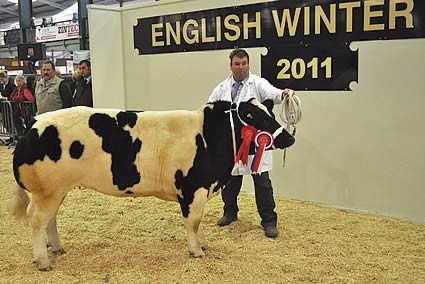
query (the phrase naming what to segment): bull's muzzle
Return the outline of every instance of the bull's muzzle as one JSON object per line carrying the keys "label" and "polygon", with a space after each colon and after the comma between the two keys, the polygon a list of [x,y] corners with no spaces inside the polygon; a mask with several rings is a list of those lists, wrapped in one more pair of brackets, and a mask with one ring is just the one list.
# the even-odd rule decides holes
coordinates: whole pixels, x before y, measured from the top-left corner
{"label": "bull's muzzle", "polygon": [[294,144],[295,142],[295,137],[288,133],[282,125],[280,128],[279,128],[273,133],[274,141],[273,149],[283,149],[288,147]]}

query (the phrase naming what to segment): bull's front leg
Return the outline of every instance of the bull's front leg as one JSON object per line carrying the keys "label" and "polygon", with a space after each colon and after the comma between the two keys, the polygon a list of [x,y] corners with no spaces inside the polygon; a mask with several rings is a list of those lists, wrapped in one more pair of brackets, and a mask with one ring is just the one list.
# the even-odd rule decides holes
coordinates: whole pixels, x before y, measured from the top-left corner
{"label": "bull's front leg", "polygon": [[183,190],[183,197],[179,197],[179,201],[182,211],[184,218],[184,224],[187,232],[189,252],[192,256],[197,257],[203,257],[206,255],[201,247],[206,247],[205,239],[201,228],[200,227],[200,223],[203,215],[203,211],[207,201],[207,195],[208,191],[203,188],[199,188],[193,192]]}

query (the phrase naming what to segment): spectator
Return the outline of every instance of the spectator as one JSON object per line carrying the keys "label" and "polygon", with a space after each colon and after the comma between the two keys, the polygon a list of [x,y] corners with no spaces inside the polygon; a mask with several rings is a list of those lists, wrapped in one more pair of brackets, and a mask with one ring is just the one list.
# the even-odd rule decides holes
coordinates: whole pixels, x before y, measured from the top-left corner
{"label": "spectator", "polygon": [[41,27],[44,28],[42,27],[47,27],[48,26],[47,19],[43,17],[42,20]]}
{"label": "spectator", "polygon": [[[0,101],[9,99],[15,87],[14,83],[12,82],[8,76],[7,71],[0,71]],[[3,122],[8,121],[6,116],[7,114],[3,112],[1,112],[1,117]],[[3,126],[5,127],[7,132],[12,132],[12,131],[11,127],[6,124]],[[6,141],[6,144],[12,143],[14,139],[10,139]]]}
{"label": "spectator", "polygon": [[33,101],[33,96],[31,92],[28,88],[27,86],[25,77],[21,75],[16,75],[15,80],[16,86],[12,93],[11,97],[11,100],[16,102]]}
{"label": "spectator", "polygon": [[27,84],[26,84],[28,89],[30,90],[33,96],[35,96],[35,91],[36,79],[34,75],[29,75],[26,80]]}
{"label": "spectator", "polygon": [[36,27],[35,21],[35,17],[31,17],[30,24],[31,29],[35,29]]}
{"label": "spectator", "polygon": [[75,68],[73,72],[71,77],[71,81],[69,83],[70,88],[73,95],[74,96],[75,94],[76,86],[78,79],[79,81],[80,76],[79,69],[77,68]]}
{"label": "spectator", "polygon": [[7,74],[7,71],[0,71],[0,93],[3,98],[9,99],[10,97],[10,96],[15,88],[15,84],[10,80]]}
{"label": "spectator", "polygon": [[62,79],[55,76],[55,64],[51,61],[46,61],[42,64],[41,71],[42,79],[37,82],[35,90],[35,95],[37,107],[37,114],[41,114],[46,112],[58,110],[63,108],[67,108],[72,106],[72,95],[69,88],[68,84]]}
{"label": "spectator", "polygon": [[14,122],[18,137],[23,135],[24,127],[22,122],[22,119],[25,117],[24,114],[25,109],[22,103],[26,101],[33,102],[34,98],[31,92],[27,87],[25,77],[21,75],[16,75],[15,80],[16,86],[11,96],[11,101],[16,102],[16,104],[13,104],[13,114]]}
{"label": "spectator", "polygon": [[61,78],[61,71],[60,70],[56,68],[55,71],[55,76],[59,78]]}
{"label": "spectator", "polygon": [[73,97],[73,106],[84,106],[93,107],[92,89],[91,74],[91,66],[90,61],[86,60],[82,60],[79,64],[79,68],[80,76],[79,80],[76,83],[76,88]]}

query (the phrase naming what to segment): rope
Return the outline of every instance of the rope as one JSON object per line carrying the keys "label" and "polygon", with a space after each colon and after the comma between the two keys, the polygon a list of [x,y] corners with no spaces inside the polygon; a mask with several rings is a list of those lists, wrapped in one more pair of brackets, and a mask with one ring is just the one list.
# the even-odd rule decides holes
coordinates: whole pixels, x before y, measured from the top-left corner
{"label": "rope", "polygon": [[[287,95],[285,95],[283,100],[281,109],[279,114],[281,119],[286,125],[285,129],[290,133],[292,127],[292,135],[295,136],[296,132],[296,124],[299,123],[302,117],[301,105],[301,101],[298,96],[295,95],[293,90],[290,90]],[[286,157],[286,153],[287,149],[285,149],[283,157],[283,167],[285,167]]]}

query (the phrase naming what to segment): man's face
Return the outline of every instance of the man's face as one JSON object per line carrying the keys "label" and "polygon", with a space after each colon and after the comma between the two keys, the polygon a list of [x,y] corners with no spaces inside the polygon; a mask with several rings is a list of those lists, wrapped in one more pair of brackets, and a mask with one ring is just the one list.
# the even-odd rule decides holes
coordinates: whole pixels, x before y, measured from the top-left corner
{"label": "man's face", "polygon": [[91,70],[89,66],[86,66],[88,65],[84,63],[79,65],[79,71],[80,75],[84,77],[84,78],[88,78],[91,74]]}
{"label": "man's face", "polygon": [[230,62],[230,66],[233,76],[234,80],[239,81],[241,81],[248,77],[249,71],[249,62],[247,57],[240,57],[234,56],[231,63]]}
{"label": "man's face", "polygon": [[8,83],[8,78],[2,77],[4,78],[0,78],[0,84],[5,85],[9,84]]}
{"label": "man's face", "polygon": [[51,64],[43,64],[41,70],[42,76],[45,81],[48,81],[52,79],[55,75],[55,71],[52,67]]}

